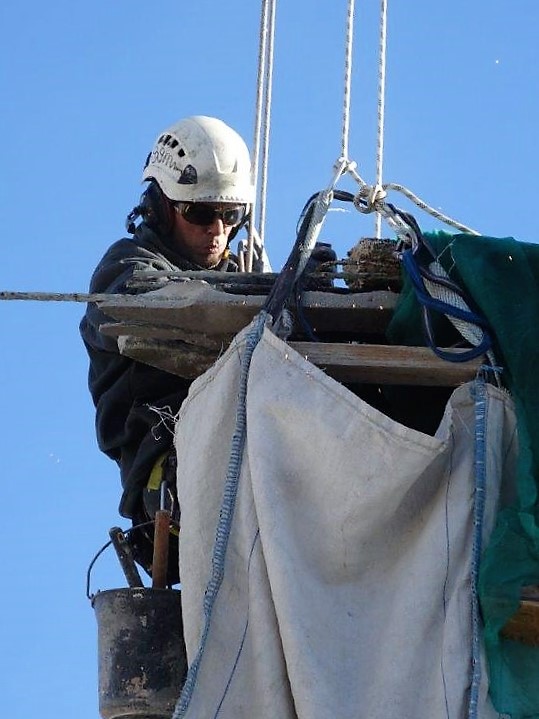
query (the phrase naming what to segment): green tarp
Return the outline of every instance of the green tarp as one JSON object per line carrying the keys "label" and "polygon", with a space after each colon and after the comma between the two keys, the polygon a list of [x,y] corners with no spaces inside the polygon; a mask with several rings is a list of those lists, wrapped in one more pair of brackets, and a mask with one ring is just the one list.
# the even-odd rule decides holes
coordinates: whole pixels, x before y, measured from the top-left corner
{"label": "green tarp", "polygon": [[[466,234],[428,233],[425,237],[439,256],[443,266],[465,291],[493,329],[497,363],[503,367],[502,380],[513,396],[517,412],[520,452],[519,457],[516,496],[499,513],[495,530],[482,558],[480,574],[480,597],[484,623],[484,637],[489,667],[492,699],[497,710],[514,719],[539,719],[539,648],[500,637],[500,630],[517,609],[522,586],[539,584],[539,517],[538,496],[539,474],[539,245],[524,243],[511,238],[478,237]],[[405,279],[403,291],[388,332],[389,340],[396,344],[424,344],[419,307],[411,283]],[[440,347],[454,336],[454,331],[445,319],[436,323]]]}

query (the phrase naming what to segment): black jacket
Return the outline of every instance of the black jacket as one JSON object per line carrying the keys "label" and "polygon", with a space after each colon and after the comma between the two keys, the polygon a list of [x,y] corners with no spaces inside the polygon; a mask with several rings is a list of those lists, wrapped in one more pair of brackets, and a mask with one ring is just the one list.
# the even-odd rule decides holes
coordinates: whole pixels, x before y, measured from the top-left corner
{"label": "black jacket", "polygon": [[[92,303],[88,306],[79,328],[90,359],[88,384],[96,409],[96,433],[99,448],[119,464],[123,490],[119,511],[122,516],[132,518],[138,510],[142,492],[157,457],[172,446],[172,427],[163,426],[160,417],[150,407],[162,408],[170,415],[176,414],[188,391],[190,381],[120,355],[115,338],[106,336],[99,331],[99,325],[112,321]],[[123,293],[134,294],[138,291],[125,286],[135,270],[163,270],[170,271],[202,268],[185,259],[170,247],[154,232],[142,223],[137,229],[133,238],[124,238],[112,245],[102,258],[93,274],[90,285],[90,293]],[[235,258],[224,260],[214,269],[234,272],[238,269]]]}

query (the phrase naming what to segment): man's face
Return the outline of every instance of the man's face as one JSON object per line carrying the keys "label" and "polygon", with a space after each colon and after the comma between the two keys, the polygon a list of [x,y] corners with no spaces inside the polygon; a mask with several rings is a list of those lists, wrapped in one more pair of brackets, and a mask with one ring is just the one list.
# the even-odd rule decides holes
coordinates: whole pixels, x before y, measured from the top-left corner
{"label": "man's face", "polygon": [[178,250],[184,257],[201,266],[210,269],[216,266],[221,260],[228,244],[230,233],[241,221],[245,213],[245,206],[214,203],[179,203],[175,208],[174,219],[173,236]]}

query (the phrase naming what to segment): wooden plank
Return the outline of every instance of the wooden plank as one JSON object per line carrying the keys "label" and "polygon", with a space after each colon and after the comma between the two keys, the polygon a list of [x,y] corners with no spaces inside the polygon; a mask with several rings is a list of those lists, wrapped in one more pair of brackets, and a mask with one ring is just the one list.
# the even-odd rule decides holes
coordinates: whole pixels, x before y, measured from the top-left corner
{"label": "wooden plank", "polygon": [[173,340],[158,340],[135,337],[122,336],[117,339],[120,353],[131,358],[178,376],[190,379],[196,378],[212,365],[219,355],[217,351]]}
{"label": "wooden plank", "polygon": [[[265,296],[230,294],[215,289],[203,281],[193,280],[188,282],[172,283],[161,289],[137,295],[114,296],[109,299],[99,303],[100,308],[107,316],[122,322],[146,323],[163,326],[171,326],[189,333],[203,332],[207,335],[235,335],[249,323],[265,304]],[[395,292],[379,291],[364,293],[338,294],[311,291],[304,294],[304,314],[315,331],[326,333],[369,333],[379,335],[383,333],[391,317],[398,297]]]}
{"label": "wooden plank", "polygon": [[479,359],[468,362],[448,362],[437,357],[429,348],[384,345],[292,342],[291,346],[300,354],[341,382],[437,386],[456,386],[473,379],[484,360]]}
{"label": "wooden plank", "polygon": [[140,322],[118,322],[114,323],[108,323],[100,325],[99,330],[101,333],[111,337],[129,336],[147,339],[164,340],[179,340],[186,343],[204,348],[212,349],[221,351],[225,347],[229,345],[234,336],[231,334],[225,335],[217,334],[209,335],[203,332],[189,332],[175,327],[151,324]]}
{"label": "wooden plank", "polygon": [[[356,344],[291,342],[290,347],[338,381],[353,383],[438,386],[456,386],[473,379],[482,363],[480,359],[464,363],[452,363],[439,359],[429,348]],[[125,336],[120,338],[119,345],[122,354],[176,375],[192,379],[203,373],[217,359],[218,353],[169,340],[155,340]]]}

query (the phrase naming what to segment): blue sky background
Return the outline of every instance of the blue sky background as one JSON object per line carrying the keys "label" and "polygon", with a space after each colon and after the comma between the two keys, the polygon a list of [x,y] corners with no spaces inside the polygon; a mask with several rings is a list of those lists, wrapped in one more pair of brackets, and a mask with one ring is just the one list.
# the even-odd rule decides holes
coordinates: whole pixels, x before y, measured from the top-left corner
{"label": "blue sky background", "polygon": [[[141,166],[157,134],[169,124],[193,113],[219,116],[235,128],[253,145],[260,3],[239,0],[73,2],[23,3],[6,0],[1,4],[1,138],[4,173],[0,191],[3,255],[0,265],[0,291],[86,292],[91,271],[108,246],[123,234],[125,215],[139,198]],[[0,301],[2,403],[1,428],[3,464],[1,542],[3,553],[0,605],[2,647],[2,715],[14,719],[97,719],[97,634],[94,614],[85,595],[85,571],[113,525],[129,526],[118,516],[119,482],[117,467],[97,450],[93,428],[93,408],[86,387],[87,359],[77,331],[83,304]],[[537,39],[539,4],[531,0],[500,2],[389,0],[384,181],[402,182],[428,202],[484,234],[535,242],[539,55]],[[275,270],[280,268],[292,245],[297,218],[307,197],[327,185],[340,152],[346,1],[296,0],[279,4],[277,18],[266,245]],[[379,2],[356,2],[350,153],[364,179],[374,182]],[[373,234],[374,219],[350,211],[330,214],[321,239],[331,242],[342,258],[361,236]],[[95,567],[93,590],[125,586],[114,556],[108,554]],[[413,210],[424,230],[442,227],[425,214]],[[396,195],[388,199],[409,210],[413,208]],[[340,189],[355,189],[347,180]]]}

